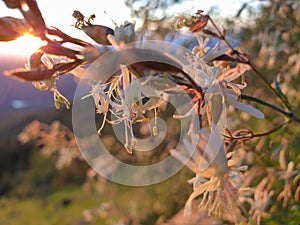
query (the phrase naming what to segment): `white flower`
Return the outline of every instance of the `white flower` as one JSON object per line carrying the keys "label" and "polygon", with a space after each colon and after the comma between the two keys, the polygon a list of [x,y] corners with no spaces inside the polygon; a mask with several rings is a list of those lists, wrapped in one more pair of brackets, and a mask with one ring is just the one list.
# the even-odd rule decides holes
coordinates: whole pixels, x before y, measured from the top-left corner
{"label": "white flower", "polygon": [[[231,157],[232,152],[226,157],[223,145],[219,150],[219,154],[215,157],[213,161],[210,161],[210,157],[215,155],[215,150],[212,148],[207,151],[211,134],[208,130],[202,129],[199,135],[199,139],[194,152],[192,152],[193,144],[187,141],[183,142],[188,154],[180,152],[177,150],[171,150],[171,155],[186,164],[184,165],[197,175],[189,181],[193,186],[193,191],[186,203],[185,208],[185,214],[190,215],[192,208],[192,203],[195,198],[202,196],[199,207],[207,210],[209,214],[213,214],[219,218],[223,218],[235,222],[245,221],[246,219],[242,212],[244,210],[239,198],[245,195],[247,189],[242,188],[242,184],[244,180],[244,175],[240,172],[246,169],[243,167],[235,168],[234,161],[228,161],[227,157]],[[203,161],[210,162],[210,166],[203,170],[201,168]]]}
{"label": "white flower", "polygon": [[[60,103],[66,104],[65,105],[68,110],[70,107],[70,103],[67,98],[62,95],[58,89],[56,83],[59,77],[59,73],[57,71],[55,74],[48,79],[42,81],[38,81],[32,82],[32,85],[36,88],[42,91],[49,90],[53,93],[53,97],[55,105],[55,106],[58,110],[60,107]],[[55,63],[54,59],[49,56],[44,54],[40,58],[38,57],[32,57],[28,60],[28,64],[25,65],[26,69],[30,70],[33,69],[52,69],[52,68],[55,64]]]}
{"label": "white flower", "polygon": [[216,95],[218,91],[222,93],[227,103],[259,119],[263,119],[264,115],[261,111],[251,106],[238,101],[242,89],[246,88],[246,83],[242,80],[242,84],[238,84],[233,82],[235,80],[244,75],[245,72],[249,70],[249,67],[245,65],[238,65],[233,68],[226,69],[213,66],[208,66],[202,59],[197,56],[190,56],[186,58],[190,63],[189,65],[185,65],[184,69],[197,83],[201,84],[201,87],[206,91],[206,95],[212,94]]}
{"label": "white flower", "polygon": [[206,37],[198,33],[196,37],[198,41],[198,46],[195,47],[192,52],[195,54],[197,54],[203,61],[208,62],[222,55],[227,53],[230,49],[228,46],[224,45],[224,44],[222,41],[215,38],[210,37]]}

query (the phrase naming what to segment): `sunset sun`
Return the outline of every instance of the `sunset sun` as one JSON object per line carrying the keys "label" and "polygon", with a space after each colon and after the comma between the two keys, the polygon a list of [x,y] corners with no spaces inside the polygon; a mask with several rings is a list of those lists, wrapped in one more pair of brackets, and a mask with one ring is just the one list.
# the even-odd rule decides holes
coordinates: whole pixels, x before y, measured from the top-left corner
{"label": "sunset sun", "polygon": [[0,53],[3,54],[25,55],[29,55],[36,51],[38,48],[44,45],[44,43],[41,39],[28,34],[26,34],[16,39],[16,40],[4,43],[1,44],[1,46]]}

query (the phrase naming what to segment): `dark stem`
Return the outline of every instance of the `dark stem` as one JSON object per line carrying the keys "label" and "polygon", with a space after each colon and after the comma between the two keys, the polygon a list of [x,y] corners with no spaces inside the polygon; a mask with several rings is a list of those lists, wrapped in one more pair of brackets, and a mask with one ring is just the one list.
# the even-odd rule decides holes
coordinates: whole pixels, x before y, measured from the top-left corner
{"label": "dark stem", "polygon": [[265,136],[271,135],[270,134],[275,132],[291,122],[290,120],[288,121],[286,121],[281,124],[273,129],[269,131],[263,133],[253,134],[253,138]]}
{"label": "dark stem", "polygon": [[290,112],[287,112],[282,109],[278,108],[278,107],[271,104],[260,99],[250,96],[242,94],[241,97],[241,99],[250,101],[255,102],[270,108],[278,112],[292,120],[296,122],[300,123],[300,118],[296,115]]}
{"label": "dark stem", "polygon": [[265,136],[267,136],[275,132],[291,122],[291,120],[290,120],[283,122],[283,123],[269,131],[261,133],[256,134],[252,133],[248,134],[250,135],[244,136],[230,136],[224,135],[224,137],[229,139],[230,140],[247,140],[260,137]]}

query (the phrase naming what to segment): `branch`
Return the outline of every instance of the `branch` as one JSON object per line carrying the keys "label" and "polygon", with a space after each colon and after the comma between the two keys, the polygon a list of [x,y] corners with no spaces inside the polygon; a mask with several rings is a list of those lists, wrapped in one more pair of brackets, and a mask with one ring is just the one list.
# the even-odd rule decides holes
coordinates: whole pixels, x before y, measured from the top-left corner
{"label": "branch", "polygon": [[271,104],[260,99],[250,96],[242,94],[241,97],[241,99],[250,101],[255,102],[259,104],[263,105],[272,109],[282,114],[292,120],[296,122],[300,123],[300,118],[298,116],[291,112],[287,112],[282,109],[278,108],[278,107]]}
{"label": "branch", "polygon": [[[255,138],[261,137],[263,136],[267,136],[275,132],[291,122],[291,120],[289,120],[284,122],[283,123],[269,131],[261,133],[255,134],[251,131],[248,129],[239,130],[235,132],[237,134],[233,134],[228,130],[226,129],[227,136],[226,134],[223,136],[231,141],[238,140],[249,140]],[[240,134],[242,133],[247,133],[244,135]]]}

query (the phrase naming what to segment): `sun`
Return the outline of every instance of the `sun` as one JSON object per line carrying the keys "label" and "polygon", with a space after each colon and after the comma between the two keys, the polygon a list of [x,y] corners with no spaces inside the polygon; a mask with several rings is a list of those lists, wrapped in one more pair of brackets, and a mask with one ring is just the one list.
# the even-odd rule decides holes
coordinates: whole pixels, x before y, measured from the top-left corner
{"label": "sun", "polygon": [[17,55],[24,55],[28,56],[35,52],[37,49],[45,44],[41,39],[33,36],[29,34],[26,34],[13,41],[7,42],[0,42],[0,54]]}

